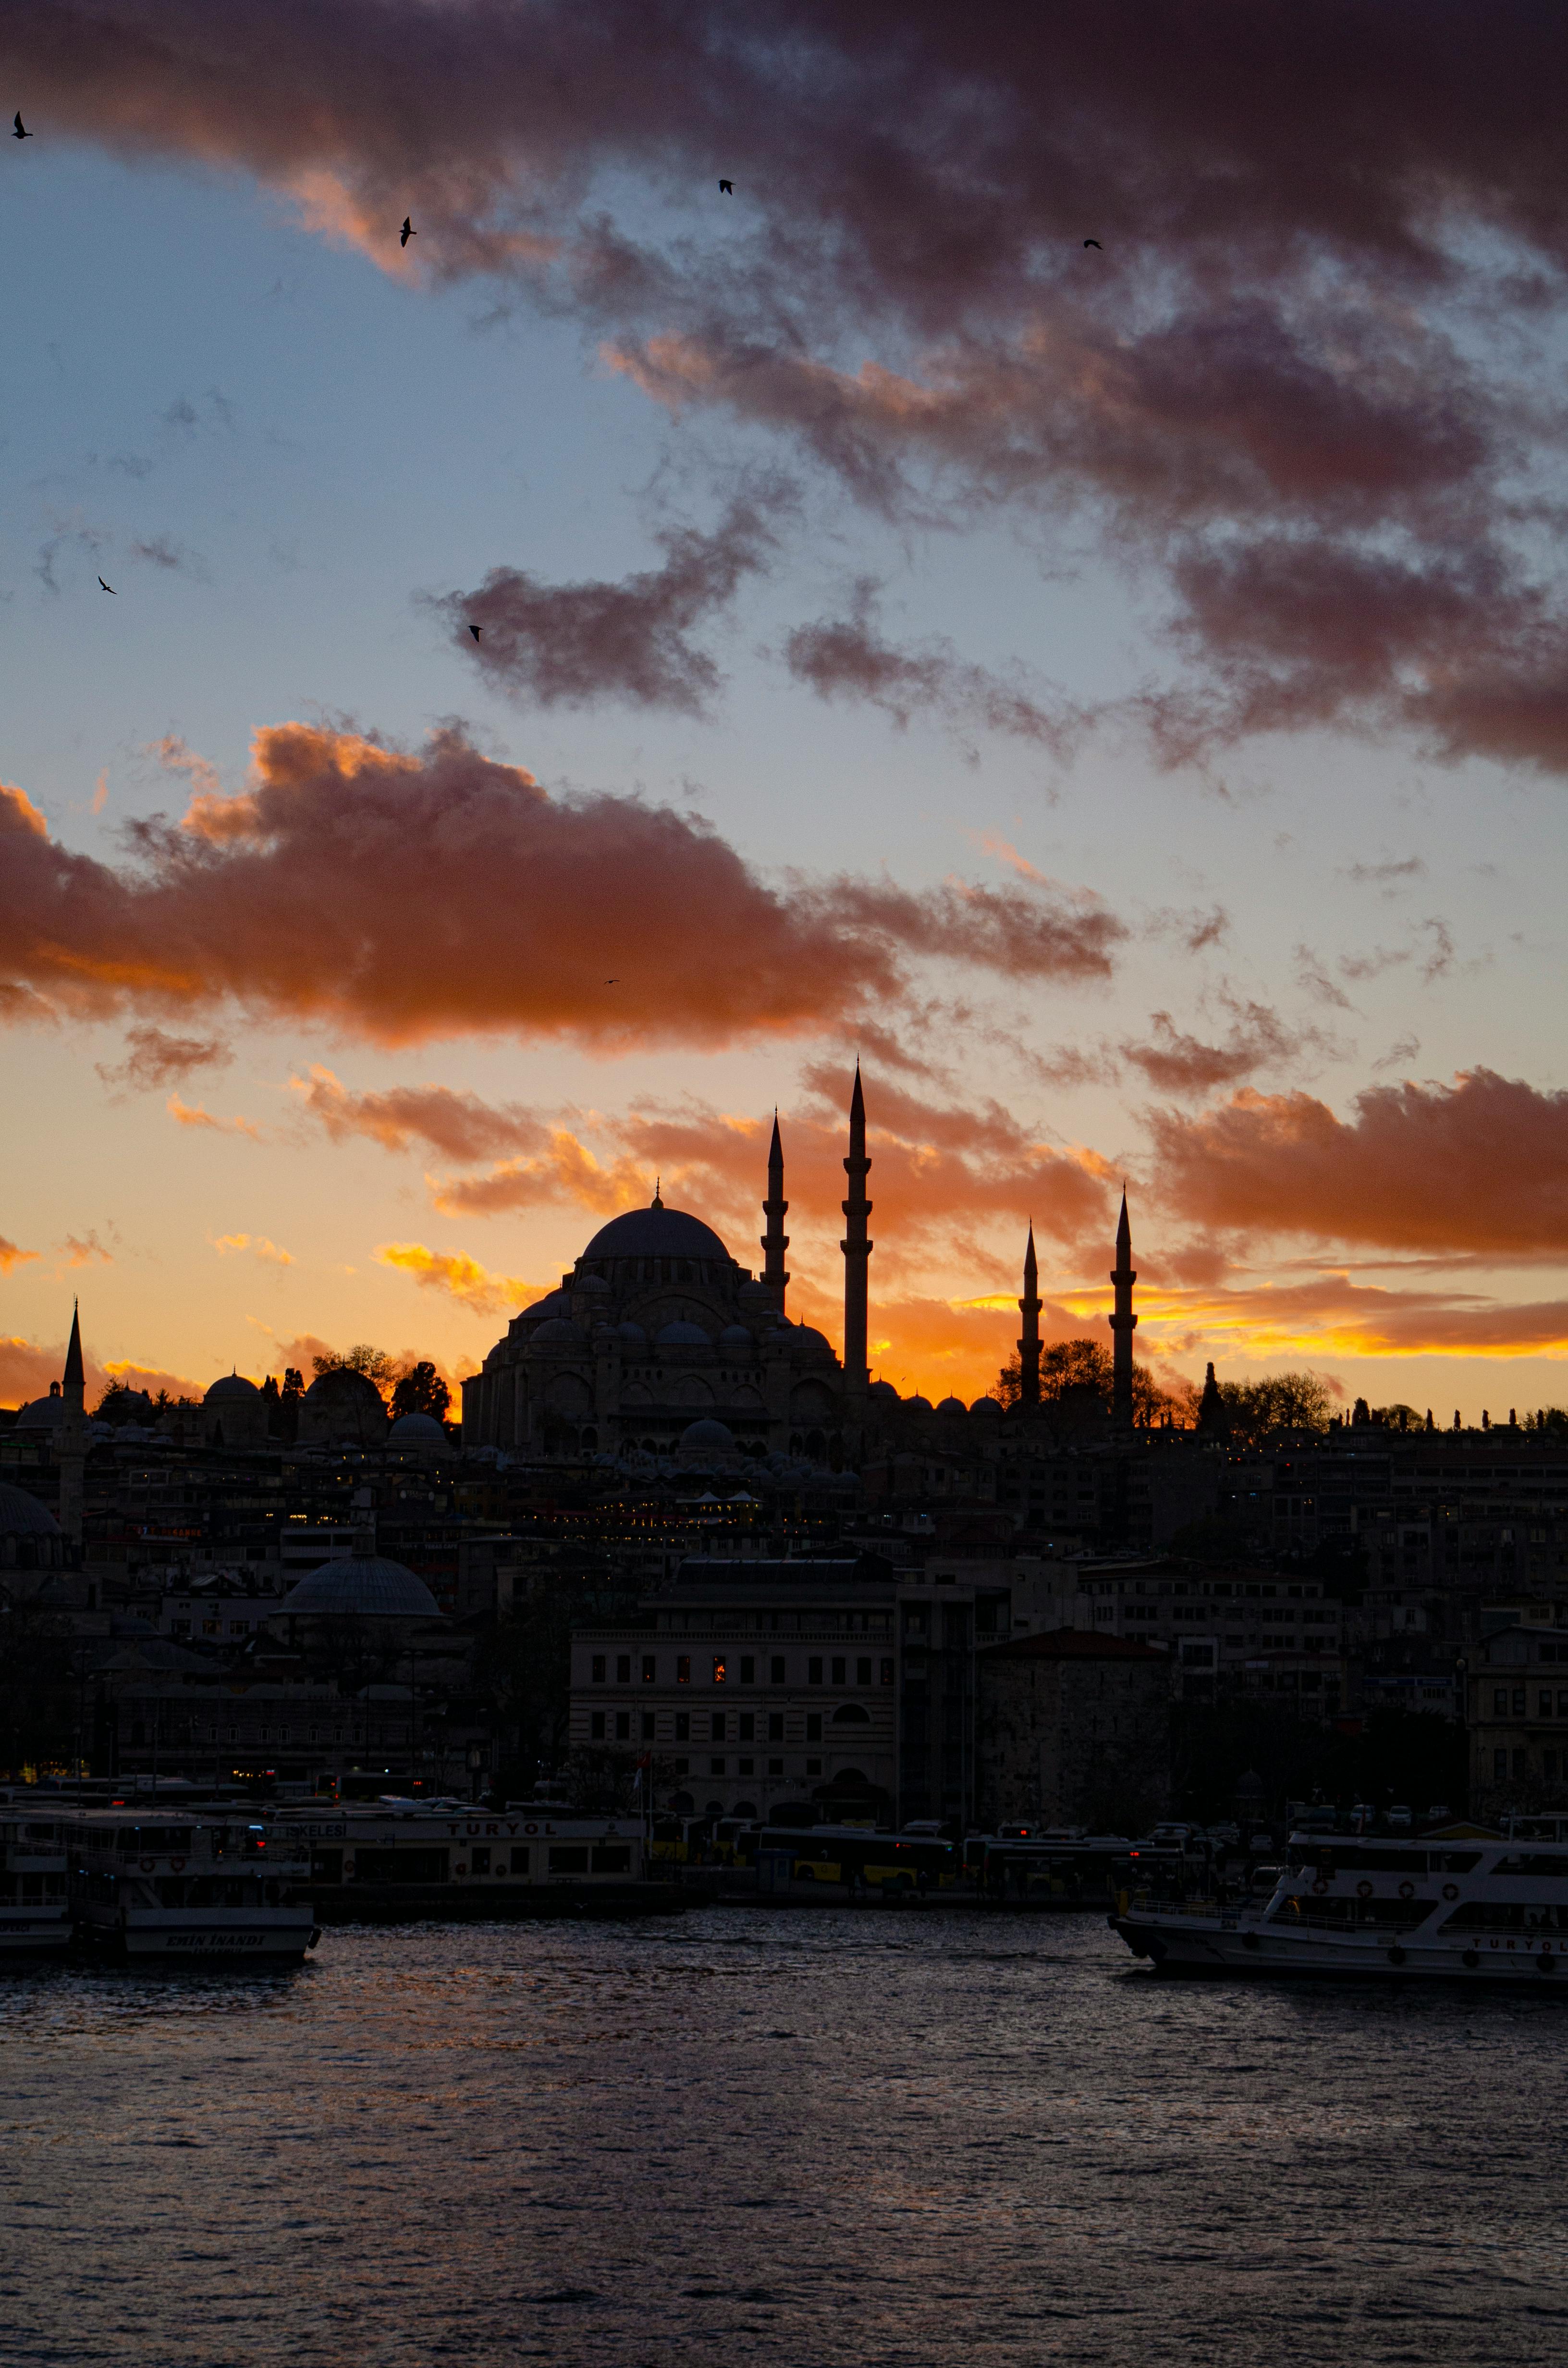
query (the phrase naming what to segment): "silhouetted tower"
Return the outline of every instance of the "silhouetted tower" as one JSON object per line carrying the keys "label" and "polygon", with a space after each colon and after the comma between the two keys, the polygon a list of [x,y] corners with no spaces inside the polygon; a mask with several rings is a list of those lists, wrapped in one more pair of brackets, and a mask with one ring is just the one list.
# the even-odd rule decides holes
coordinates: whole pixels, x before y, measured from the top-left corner
{"label": "silhouetted tower", "polygon": [[1108,1321],[1113,1332],[1113,1372],[1112,1414],[1115,1427],[1131,1429],[1133,1420],[1133,1378],[1132,1333],[1139,1321],[1131,1307],[1131,1291],[1137,1278],[1131,1263],[1131,1247],[1126,1192],[1124,1188],[1117,1235],[1117,1263],[1110,1274],[1115,1292],[1115,1305]]}
{"label": "silhouetted tower", "polygon": [[866,1228],[873,1203],[866,1197],[865,1180],[871,1163],[865,1153],[865,1111],[859,1067],[857,1064],[849,1117],[849,1155],[843,1163],[849,1181],[849,1194],[841,1206],[846,1221],[846,1234],[840,1246],[846,1260],[845,1287],[844,1362],[846,1392],[851,1395],[863,1395],[869,1387],[868,1338],[869,1260],[873,1246]]}
{"label": "silhouetted tower", "polygon": [[62,1377],[62,1393],[63,1406],[57,1450],[60,1468],[59,1520],[63,1534],[79,1547],[83,1541],[85,1475],[85,1374],[80,1336],[78,1309],[74,1303],[73,1322]]}
{"label": "silhouetted tower", "polygon": [[1018,1304],[1023,1319],[1023,1334],[1017,1343],[1020,1363],[1020,1404],[1032,1406],[1040,1404],[1041,1344],[1039,1321],[1043,1304],[1038,1292],[1038,1269],[1031,1221],[1029,1225],[1024,1264],[1024,1294]]}
{"label": "silhouetted tower", "polygon": [[790,1278],[783,1261],[790,1239],[781,1229],[790,1204],[783,1193],[783,1153],[776,1110],[767,1168],[768,1193],[762,1205],[768,1224],[760,1244],[765,1252],[764,1281],[771,1288],[778,1314],[783,1320],[787,1288]]}

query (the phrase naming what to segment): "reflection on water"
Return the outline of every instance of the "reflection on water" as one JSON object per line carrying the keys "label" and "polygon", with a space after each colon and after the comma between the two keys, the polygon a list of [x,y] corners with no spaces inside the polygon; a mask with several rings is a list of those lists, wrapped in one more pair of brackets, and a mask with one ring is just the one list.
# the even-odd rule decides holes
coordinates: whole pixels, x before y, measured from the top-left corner
{"label": "reflection on water", "polygon": [[658,1924],[335,1930],[301,1972],[143,1975],[67,1967],[0,1980],[0,2358],[14,2363],[199,2363],[199,2368],[552,2362],[825,2363],[1265,2362],[1290,2351],[1312,2362],[1557,2361],[1568,2328],[1560,2170],[1565,2009],[1554,1996],[1170,1985],[1135,1968],[1097,1922],[930,1913],[719,1911]]}

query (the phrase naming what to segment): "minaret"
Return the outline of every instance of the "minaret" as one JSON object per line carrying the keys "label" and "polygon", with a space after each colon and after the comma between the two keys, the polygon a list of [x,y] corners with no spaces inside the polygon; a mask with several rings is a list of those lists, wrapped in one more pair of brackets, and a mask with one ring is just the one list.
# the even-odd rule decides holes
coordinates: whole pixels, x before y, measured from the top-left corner
{"label": "minaret", "polygon": [[783,1260],[790,1241],[781,1227],[790,1204],[783,1195],[783,1154],[776,1110],[767,1168],[768,1194],[762,1205],[768,1224],[760,1245],[765,1250],[765,1266],[762,1280],[771,1288],[778,1317],[784,1320],[787,1286],[790,1279]]}
{"label": "minaret", "polygon": [[79,1328],[79,1312],[74,1303],[73,1323],[63,1372],[62,1391],[63,1408],[57,1452],[60,1469],[59,1520],[62,1531],[78,1548],[82,1545],[85,1475],[85,1376]]}
{"label": "minaret", "polygon": [[1113,1331],[1113,1371],[1112,1416],[1115,1428],[1131,1429],[1133,1422],[1132,1383],[1133,1379],[1132,1332],[1139,1321],[1131,1307],[1131,1290],[1137,1277],[1131,1265],[1131,1245],[1125,1186],[1117,1235],[1117,1262],[1109,1276],[1115,1289],[1115,1307],[1108,1320]]}
{"label": "minaret", "polygon": [[868,1264],[872,1247],[866,1226],[872,1206],[865,1192],[865,1179],[871,1163],[865,1153],[865,1112],[859,1067],[857,1064],[849,1117],[849,1155],[843,1163],[849,1181],[849,1195],[841,1205],[846,1220],[846,1235],[840,1244],[846,1261],[845,1286],[844,1364],[846,1392],[852,1396],[865,1395],[869,1385],[868,1349]]}
{"label": "minaret", "polygon": [[1038,1292],[1038,1268],[1030,1220],[1024,1263],[1024,1294],[1018,1304],[1023,1319],[1023,1335],[1017,1342],[1020,1362],[1020,1404],[1030,1406],[1039,1406],[1040,1394],[1040,1373],[1041,1352],[1039,1320],[1043,1304]]}

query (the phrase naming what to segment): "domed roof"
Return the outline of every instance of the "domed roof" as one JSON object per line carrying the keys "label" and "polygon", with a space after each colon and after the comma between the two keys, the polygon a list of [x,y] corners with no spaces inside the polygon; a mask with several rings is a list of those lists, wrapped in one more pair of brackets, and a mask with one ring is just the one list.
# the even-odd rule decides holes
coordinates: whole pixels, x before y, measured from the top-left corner
{"label": "domed roof", "polygon": [[641,1346],[646,1345],[646,1334],[642,1327],[631,1320],[621,1323],[617,1328],[617,1337],[625,1344]]}
{"label": "domed roof", "polygon": [[233,1401],[253,1399],[259,1396],[260,1393],[256,1385],[244,1377],[238,1376],[236,1372],[218,1379],[204,1393],[203,1404],[210,1404],[226,1399]]}
{"label": "domed roof", "polygon": [[897,1401],[898,1392],[893,1384],[884,1380],[870,1383],[868,1395],[881,1399]]}
{"label": "domed roof", "polygon": [[908,1410],[930,1412],[934,1410],[929,1400],[920,1394],[916,1394],[903,1402]]}
{"label": "domed roof", "polygon": [[770,1310],[774,1304],[774,1295],[771,1286],[760,1279],[752,1279],[743,1283],[736,1295],[738,1305],[759,1311]]}
{"label": "domed roof", "polygon": [[403,1565],[381,1556],[356,1554],[324,1565],[299,1581],[283,1601],[283,1611],[308,1616],[438,1618],[440,1610],[424,1582]]}
{"label": "domed roof", "polygon": [[448,1444],[447,1434],[442,1425],[428,1414],[414,1411],[405,1414],[393,1422],[390,1429],[388,1443],[392,1446],[412,1447],[426,1445],[444,1447]]}
{"label": "domed roof", "polygon": [[0,1536],[60,1536],[61,1532],[55,1518],[41,1501],[24,1489],[0,1482]]}
{"label": "domed roof", "polygon": [[790,1336],[798,1350],[803,1349],[810,1361],[836,1365],[837,1360],[831,1344],[824,1334],[804,1324],[790,1326]]}
{"label": "domed roof", "polygon": [[318,1406],[335,1399],[363,1398],[367,1393],[376,1400],[378,1406],[382,1404],[381,1394],[368,1377],[350,1367],[331,1367],[318,1375],[304,1394],[303,1403],[314,1401]]}
{"label": "domed roof", "polygon": [[937,1411],[945,1415],[967,1415],[969,1410],[964,1401],[950,1395],[938,1403]]}
{"label": "domed roof", "polygon": [[980,1416],[991,1415],[999,1417],[1003,1411],[1000,1402],[993,1396],[985,1395],[973,1402],[970,1410],[971,1415]]}
{"label": "domed roof", "polygon": [[724,1327],[719,1337],[720,1345],[742,1349],[749,1351],[753,1346],[752,1336],[746,1327],[738,1324]]}
{"label": "domed roof", "polygon": [[585,1336],[576,1325],[563,1316],[552,1316],[538,1326],[531,1335],[531,1345],[553,1345],[578,1348],[585,1346]]}
{"label": "domed roof", "polygon": [[656,1334],[655,1340],[658,1347],[710,1346],[710,1336],[698,1325],[683,1320],[676,1320],[663,1326]]}
{"label": "domed roof", "polygon": [[52,1429],[63,1420],[64,1404],[62,1395],[51,1394],[23,1405],[18,1411],[15,1427],[18,1430],[35,1430]]}
{"label": "domed roof", "polygon": [[591,1272],[574,1277],[572,1288],[574,1293],[608,1294],[611,1287],[606,1279]]}
{"label": "domed roof", "polygon": [[729,1254],[721,1239],[710,1228],[691,1214],[666,1207],[657,1200],[651,1207],[626,1212],[600,1229],[582,1253],[584,1260],[652,1257],[670,1257],[729,1261]]}
{"label": "domed roof", "polygon": [[687,1426],[680,1436],[677,1451],[683,1458],[694,1459],[715,1455],[733,1455],[735,1452],[734,1437],[726,1425],[711,1417],[703,1417]]}
{"label": "domed roof", "polygon": [[566,1314],[569,1306],[569,1297],[565,1290],[557,1287],[520,1313],[516,1321],[522,1323],[539,1320],[550,1316]]}

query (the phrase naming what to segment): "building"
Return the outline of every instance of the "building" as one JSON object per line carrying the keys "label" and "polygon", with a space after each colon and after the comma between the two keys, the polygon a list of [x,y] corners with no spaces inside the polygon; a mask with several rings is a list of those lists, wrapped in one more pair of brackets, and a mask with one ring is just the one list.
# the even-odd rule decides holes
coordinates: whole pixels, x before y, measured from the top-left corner
{"label": "building", "polygon": [[1085,1825],[1099,1830],[1136,1831],[1167,1806],[1170,1786],[1171,1656],[1138,1640],[1064,1629],[996,1644],[979,1656],[979,1818],[990,1831],[1006,1824]]}
{"label": "building", "polygon": [[1467,1677],[1471,1814],[1489,1817],[1568,1804],[1568,1631],[1553,1625],[1516,1623],[1503,1627],[1483,1641]]}

